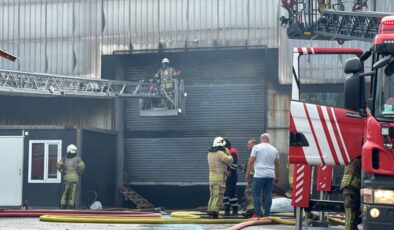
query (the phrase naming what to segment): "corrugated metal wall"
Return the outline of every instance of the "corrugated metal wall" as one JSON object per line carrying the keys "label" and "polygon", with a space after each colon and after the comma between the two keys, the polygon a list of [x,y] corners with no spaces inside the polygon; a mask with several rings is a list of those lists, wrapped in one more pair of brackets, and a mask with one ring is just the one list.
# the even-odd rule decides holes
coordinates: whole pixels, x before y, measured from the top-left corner
{"label": "corrugated metal wall", "polygon": [[159,42],[165,48],[201,47],[224,46],[265,45],[272,47],[277,47],[277,21],[279,9],[279,3],[274,0],[130,0],[105,0],[103,6],[104,27],[103,36],[103,53],[108,54],[115,50],[128,50],[131,44],[134,49],[159,49]]}
{"label": "corrugated metal wall", "polygon": [[101,12],[101,2],[89,0],[83,1],[41,1],[36,0],[18,1],[12,1],[2,0],[0,6],[0,48],[15,54],[21,58],[18,62],[13,63],[3,59],[0,60],[0,67],[3,68],[20,70],[32,72],[42,72],[66,75],[85,75],[98,77],[100,68]]}
{"label": "corrugated metal wall", "polygon": [[[157,184],[208,183],[207,150],[212,144],[214,136],[228,136],[232,141],[235,148],[239,149],[241,161],[244,165],[249,156],[246,150],[246,143],[249,138],[257,138],[265,130],[266,110],[266,83],[270,77],[276,76],[276,69],[269,68],[276,63],[269,58],[277,56],[277,49],[267,50],[263,49],[249,50],[243,50],[172,53],[166,54],[170,59],[176,68],[182,71],[185,82],[185,89],[188,94],[186,105],[186,114],[182,116],[158,117],[139,117],[138,100],[126,99],[125,118],[125,143],[127,155],[129,183],[136,184],[152,183]],[[161,54],[146,54],[144,55],[131,55],[131,59],[126,64],[129,68],[127,80],[140,79],[141,76],[152,76],[161,58]]]}
{"label": "corrugated metal wall", "polygon": [[160,47],[168,48],[227,46],[264,45],[271,47],[277,47],[279,2],[275,0],[71,0],[0,0],[0,47],[22,58],[16,64],[0,58],[0,68],[68,75],[84,75],[92,77],[100,77],[101,54],[109,54],[118,50],[143,49],[156,49]]}
{"label": "corrugated metal wall", "polygon": [[[14,63],[0,58],[0,68],[70,75],[85,75],[99,78],[101,65],[101,54],[110,54],[115,50],[144,49],[157,49],[160,43],[164,48],[195,47],[210,47],[218,45],[266,45],[271,48],[280,47],[280,82],[289,84],[291,59],[291,47],[296,46],[339,46],[334,42],[289,41],[285,32],[280,28],[278,18],[286,14],[284,10],[280,8],[280,1],[274,0],[71,0],[0,0],[0,48],[5,49],[20,56],[21,61]],[[391,0],[378,0],[376,4],[376,11],[389,12],[394,11],[394,5]],[[369,46],[362,43],[351,43],[346,42],[345,47],[364,47]],[[319,66],[335,66],[339,61],[319,63]],[[345,7],[349,8],[352,1],[345,1]]]}

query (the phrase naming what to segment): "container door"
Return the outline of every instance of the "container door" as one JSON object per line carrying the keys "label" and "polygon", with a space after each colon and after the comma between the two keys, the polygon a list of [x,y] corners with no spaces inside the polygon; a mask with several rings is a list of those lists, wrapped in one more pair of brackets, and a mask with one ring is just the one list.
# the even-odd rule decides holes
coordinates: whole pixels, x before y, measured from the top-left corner
{"label": "container door", "polygon": [[0,155],[0,189],[1,193],[0,200],[0,206],[22,206],[22,194],[23,172],[23,137],[0,137],[0,144],[1,148]]}

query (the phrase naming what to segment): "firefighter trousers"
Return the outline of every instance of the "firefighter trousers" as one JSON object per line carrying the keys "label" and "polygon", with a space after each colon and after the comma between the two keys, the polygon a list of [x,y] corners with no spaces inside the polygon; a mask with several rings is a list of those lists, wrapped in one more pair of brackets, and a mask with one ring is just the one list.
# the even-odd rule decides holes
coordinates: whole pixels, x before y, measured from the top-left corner
{"label": "firefighter trousers", "polygon": [[245,188],[244,196],[245,202],[246,211],[253,211],[254,209],[253,197],[252,192],[252,183],[247,183],[246,187]]}
{"label": "firefighter trousers", "polygon": [[77,182],[64,182],[64,188],[62,196],[61,201],[60,207],[64,209],[67,205],[68,208],[75,208],[75,201],[76,193],[78,185]]}
{"label": "firefighter trousers", "polygon": [[360,192],[354,191],[353,189],[347,188],[343,188],[342,193],[343,191],[343,195],[344,203],[346,217],[345,222],[345,230],[358,230],[357,225],[361,223],[360,213],[360,203],[361,201]]}
{"label": "firefighter trousers", "polygon": [[210,198],[208,204],[208,212],[215,213],[217,214],[223,206],[223,199],[225,191],[225,184],[224,182],[222,183],[218,183],[210,184]]}
{"label": "firefighter trousers", "polygon": [[237,174],[234,175],[229,177],[228,177],[226,181],[226,189],[224,194],[224,198],[223,202],[225,211],[228,213],[230,211],[230,207],[232,210],[234,215],[238,213],[238,199],[236,194]]}

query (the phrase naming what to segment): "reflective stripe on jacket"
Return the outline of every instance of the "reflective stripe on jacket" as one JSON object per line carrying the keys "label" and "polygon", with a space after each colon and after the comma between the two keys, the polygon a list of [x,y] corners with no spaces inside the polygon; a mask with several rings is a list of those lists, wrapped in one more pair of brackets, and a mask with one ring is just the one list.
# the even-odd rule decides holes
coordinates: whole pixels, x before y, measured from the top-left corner
{"label": "reflective stripe on jacket", "polygon": [[353,160],[345,167],[345,169],[341,184],[341,190],[346,187],[347,188],[356,189],[360,189],[361,185],[361,158],[357,158]]}

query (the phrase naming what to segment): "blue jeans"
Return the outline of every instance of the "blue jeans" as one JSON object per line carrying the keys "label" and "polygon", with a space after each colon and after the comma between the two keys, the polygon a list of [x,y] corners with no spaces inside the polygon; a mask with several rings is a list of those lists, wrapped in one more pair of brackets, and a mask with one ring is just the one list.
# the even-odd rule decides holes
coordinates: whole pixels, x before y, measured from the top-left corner
{"label": "blue jeans", "polygon": [[273,182],[274,178],[253,178],[252,188],[254,207],[254,214],[257,216],[261,216],[261,204],[260,199],[261,191],[263,191],[264,207],[264,215],[262,216],[269,216],[272,202],[272,198]]}

